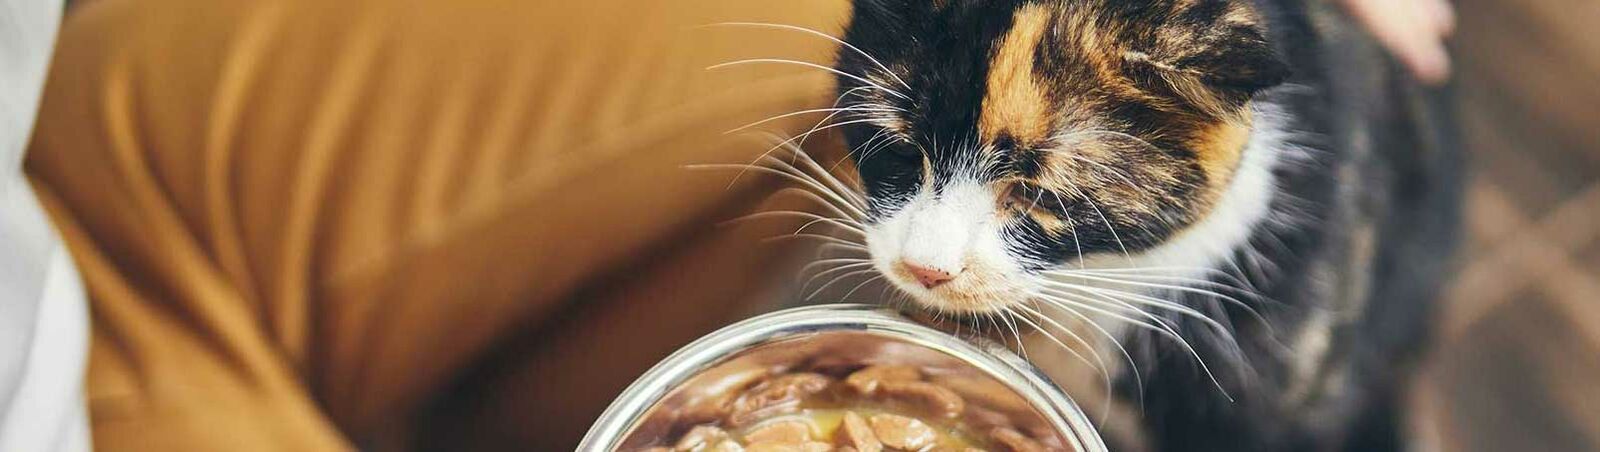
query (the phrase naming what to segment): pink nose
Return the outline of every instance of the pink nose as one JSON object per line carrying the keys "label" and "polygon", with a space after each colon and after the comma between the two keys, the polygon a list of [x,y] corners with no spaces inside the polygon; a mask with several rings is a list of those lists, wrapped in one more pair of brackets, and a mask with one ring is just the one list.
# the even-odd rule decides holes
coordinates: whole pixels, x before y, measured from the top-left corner
{"label": "pink nose", "polygon": [[931,289],[954,279],[955,275],[946,271],[930,267],[920,265],[905,261],[901,261],[901,265],[918,280],[918,282],[926,288]]}

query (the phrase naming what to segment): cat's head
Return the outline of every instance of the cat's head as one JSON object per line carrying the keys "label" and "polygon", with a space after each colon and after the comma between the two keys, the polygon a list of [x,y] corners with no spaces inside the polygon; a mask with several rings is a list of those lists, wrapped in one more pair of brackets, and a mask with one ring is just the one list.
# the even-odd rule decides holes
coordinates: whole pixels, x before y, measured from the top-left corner
{"label": "cat's head", "polygon": [[874,267],[924,306],[963,312],[989,312],[1030,297],[1040,272],[1078,263],[1080,256],[1135,255],[1159,247],[1209,216],[1235,178],[1253,127],[1251,96],[1284,80],[1289,72],[1271,49],[1251,7],[1236,0],[858,0],[838,63],[840,104],[859,120],[843,127],[868,198],[867,243]]}

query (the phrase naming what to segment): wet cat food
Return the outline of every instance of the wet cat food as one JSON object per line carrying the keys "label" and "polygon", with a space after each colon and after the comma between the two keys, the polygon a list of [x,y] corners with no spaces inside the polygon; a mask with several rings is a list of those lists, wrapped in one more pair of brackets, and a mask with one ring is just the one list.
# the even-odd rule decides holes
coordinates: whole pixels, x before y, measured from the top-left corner
{"label": "wet cat food", "polygon": [[666,443],[642,450],[649,452],[761,452],[765,451],[826,452],[949,451],[957,452],[1002,451],[1023,452],[1067,450],[1045,425],[1020,425],[1014,420],[1031,418],[1012,414],[1029,409],[1023,401],[998,383],[954,375],[930,375],[917,367],[897,365],[876,365],[851,369],[832,369],[816,365],[809,371],[754,371],[743,374],[723,392],[696,399],[678,418],[677,435]]}

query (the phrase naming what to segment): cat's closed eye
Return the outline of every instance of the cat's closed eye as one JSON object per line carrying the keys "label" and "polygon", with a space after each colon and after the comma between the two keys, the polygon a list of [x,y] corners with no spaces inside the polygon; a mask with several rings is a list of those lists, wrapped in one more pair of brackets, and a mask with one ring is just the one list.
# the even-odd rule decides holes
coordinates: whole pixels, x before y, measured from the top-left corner
{"label": "cat's closed eye", "polygon": [[905,143],[896,143],[888,147],[889,151],[896,156],[903,159],[919,159],[923,156],[922,151],[915,146]]}

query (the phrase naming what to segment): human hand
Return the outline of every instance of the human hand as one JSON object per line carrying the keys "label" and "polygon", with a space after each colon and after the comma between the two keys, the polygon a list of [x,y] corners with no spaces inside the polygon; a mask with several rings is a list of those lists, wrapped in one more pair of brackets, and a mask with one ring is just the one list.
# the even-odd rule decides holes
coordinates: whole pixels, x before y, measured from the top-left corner
{"label": "human hand", "polygon": [[1455,12],[1448,0],[1337,0],[1360,22],[1399,60],[1423,83],[1438,84],[1448,79],[1451,63],[1443,41],[1453,32],[1455,25]]}

